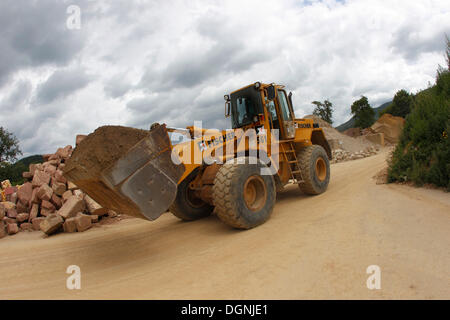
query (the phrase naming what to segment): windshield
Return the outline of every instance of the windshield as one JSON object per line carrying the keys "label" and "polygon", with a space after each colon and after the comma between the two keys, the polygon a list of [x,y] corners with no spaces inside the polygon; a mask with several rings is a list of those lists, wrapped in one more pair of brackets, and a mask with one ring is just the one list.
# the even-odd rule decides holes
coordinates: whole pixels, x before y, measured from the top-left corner
{"label": "windshield", "polygon": [[239,127],[245,125],[250,124],[253,120],[255,113],[253,104],[251,100],[247,98],[241,98],[237,99],[237,104],[236,111],[234,114],[235,122]]}
{"label": "windshield", "polygon": [[232,127],[237,128],[245,126],[250,124],[254,121],[254,117],[261,113],[263,113],[260,98],[261,100],[259,91],[252,86],[231,94],[231,102],[232,110],[231,114],[232,122]]}

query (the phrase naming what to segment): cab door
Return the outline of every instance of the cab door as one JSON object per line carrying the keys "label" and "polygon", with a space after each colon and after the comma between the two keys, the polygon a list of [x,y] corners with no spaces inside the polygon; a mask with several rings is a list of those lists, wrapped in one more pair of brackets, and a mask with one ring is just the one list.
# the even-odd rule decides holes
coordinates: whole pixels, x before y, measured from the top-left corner
{"label": "cab door", "polygon": [[291,106],[290,106],[288,98],[285,90],[279,89],[277,91],[277,99],[276,99],[278,106],[279,113],[278,116],[280,122],[282,139],[293,139],[295,136],[295,124],[294,119],[295,119],[293,111]]}

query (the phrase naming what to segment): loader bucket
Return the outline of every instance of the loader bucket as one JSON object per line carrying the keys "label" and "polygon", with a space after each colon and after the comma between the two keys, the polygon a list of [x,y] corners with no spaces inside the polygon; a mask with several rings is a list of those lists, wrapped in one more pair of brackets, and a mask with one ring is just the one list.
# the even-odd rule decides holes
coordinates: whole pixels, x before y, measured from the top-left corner
{"label": "loader bucket", "polygon": [[76,184],[79,188],[104,207],[120,213],[150,220],[154,220],[167,210],[176,197],[178,181],[184,172],[184,165],[175,165],[171,159],[171,143],[165,125],[159,125],[148,131],[118,126],[109,126],[101,127],[82,141],[73,152],[72,157],[68,160],[64,169],[64,174],[68,179]]}

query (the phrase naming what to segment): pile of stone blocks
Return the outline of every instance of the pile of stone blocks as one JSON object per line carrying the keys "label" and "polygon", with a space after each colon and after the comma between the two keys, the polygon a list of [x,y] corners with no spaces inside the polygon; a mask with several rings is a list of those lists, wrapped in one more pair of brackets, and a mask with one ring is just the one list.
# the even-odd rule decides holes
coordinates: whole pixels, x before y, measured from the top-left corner
{"label": "pile of stone blocks", "polygon": [[[2,188],[0,208],[0,238],[9,235],[13,235],[21,231],[27,231],[40,230],[48,235],[60,232],[83,232],[99,221],[105,216],[113,216],[117,214],[102,207],[91,198],[85,194],[74,184],[66,179],[63,174],[65,163],[72,153],[72,145],[60,148],[53,154],[44,155],[44,164],[30,164],[29,171],[23,173],[23,177],[27,180],[22,186],[13,186],[7,181],[2,182]],[[77,138],[77,142],[82,139]]]}

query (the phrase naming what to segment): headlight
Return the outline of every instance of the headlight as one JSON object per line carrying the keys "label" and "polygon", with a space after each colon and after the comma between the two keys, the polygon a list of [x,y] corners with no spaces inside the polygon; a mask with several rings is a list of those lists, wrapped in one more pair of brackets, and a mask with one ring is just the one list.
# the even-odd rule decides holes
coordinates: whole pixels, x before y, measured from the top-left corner
{"label": "headlight", "polygon": [[258,88],[262,85],[261,84],[260,82],[256,82],[255,84],[255,88],[258,89],[260,89]]}
{"label": "headlight", "polygon": [[230,100],[230,96],[228,95],[224,95],[224,99],[225,101],[229,101]]}

